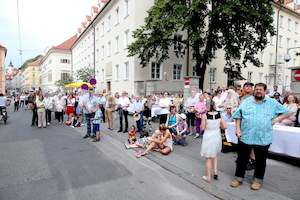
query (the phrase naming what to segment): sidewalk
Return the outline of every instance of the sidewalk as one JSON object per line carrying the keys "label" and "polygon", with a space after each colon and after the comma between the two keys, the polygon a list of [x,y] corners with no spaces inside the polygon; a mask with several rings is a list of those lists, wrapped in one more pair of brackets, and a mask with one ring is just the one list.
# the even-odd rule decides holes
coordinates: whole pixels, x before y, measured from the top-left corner
{"label": "sidewalk", "polygon": [[[219,171],[219,180],[212,180],[210,184],[201,179],[205,172],[205,159],[198,154],[195,158],[191,157],[189,152],[193,152],[199,148],[197,144],[201,143],[202,139],[194,140],[190,135],[188,138],[188,145],[184,147],[175,146],[174,151],[170,154],[166,156],[152,151],[146,156],[139,158],[141,160],[145,160],[146,163],[149,160],[154,162],[163,168],[187,181],[191,183],[200,189],[220,199],[250,199],[291,199],[287,197],[266,189],[264,187],[264,183],[260,191],[254,191],[250,189],[251,180],[249,176],[245,176],[245,180],[243,184],[237,188],[230,187],[230,183],[233,179],[234,173],[228,174]],[[110,138],[115,140],[122,146],[127,137],[127,133],[118,133],[117,131],[119,127],[119,121],[118,119],[114,121],[114,130],[112,131],[108,130],[108,123],[101,123],[101,137],[108,139]],[[124,146],[124,151],[128,151],[134,158],[137,151],[142,149],[140,148],[126,150]],[[129,127],[136,124],[131,115],[128,117]],[[152,123],[152,133],[157,127],[159,123]],[[235,168],[234,160],[229,162],[231,168]],[[81,127],[78,131],[85,131],[86,127]],[[219,161],[219,165],[226,164]],[[176,150],[181,148],[185,148],[182,150]],[[252,170],[250,174],[254,174]],[[284,192],[288,193],[288,189]],[[223,154],[219,155],[223,157]],[[273,174],[275,177],[277,174]],[[266,182],[265,184],[271,184]]]}

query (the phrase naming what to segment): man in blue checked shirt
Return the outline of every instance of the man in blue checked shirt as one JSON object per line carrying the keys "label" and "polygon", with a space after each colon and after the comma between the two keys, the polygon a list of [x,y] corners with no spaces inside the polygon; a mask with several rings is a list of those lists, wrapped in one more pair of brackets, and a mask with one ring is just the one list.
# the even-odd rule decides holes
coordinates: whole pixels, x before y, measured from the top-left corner
{"label": "man in blue checked shirt", "polygon": [[98,101],[97,97],[94,94],[94,90],[91,88],[89,91],[89,93],[83,97],[83,112],[85,116],[87,131],[86,135],[82,138],[89,138],[87,137],[95,138],[96,136],[94,131],[93,129],[93,134],[91,137],[91,118],[94,118],[96,109],[96,104],[100,102]]}
{"label": "man in blue checked shirt", "polygon": [[230,183],[231,187],[237,187],[243,183],[245,172],[245,168],[247,164],[252,147],[256,158],[256,162],[251,189],[255,190],[259,190],[262,184],[265,172],[268,150],[273,140],[273,126],[276,122],[280,122],[290,114],[289,110],[273,99],[264,96],[267,86],[263,83],[256,83],[254,90],[254,96],[245,99],[235,112],[234,117],[236,121],[236,135],[239,137],[237,153],[238,157],[236,163],[235,180]]}
{"label": "man in blue checked shirt", "polygon": [[136,131],[142,133],[143,131],[143,121],[144,105],[144,101],[143,101],[139,98],[141,97],[137,95],[135,98],[135,100],[133,104],[133,108],[135,112],[136,113],[140,114],[140,119],[136,121],[137,127],[138,130]]}

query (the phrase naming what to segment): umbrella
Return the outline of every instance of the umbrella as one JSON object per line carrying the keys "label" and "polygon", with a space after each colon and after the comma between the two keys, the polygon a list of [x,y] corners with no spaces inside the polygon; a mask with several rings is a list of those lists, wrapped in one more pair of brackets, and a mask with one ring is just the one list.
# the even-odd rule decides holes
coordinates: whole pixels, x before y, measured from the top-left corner
{"label": "umbrella", "polygon": [[64,88],[69,88],[80,87],[84,84],[87,84],[89,86],[87,87],[92,87],[92,85],[90,83],[86,82],[74,82],[76,83],[72,83],[64,86],[66,87]]}

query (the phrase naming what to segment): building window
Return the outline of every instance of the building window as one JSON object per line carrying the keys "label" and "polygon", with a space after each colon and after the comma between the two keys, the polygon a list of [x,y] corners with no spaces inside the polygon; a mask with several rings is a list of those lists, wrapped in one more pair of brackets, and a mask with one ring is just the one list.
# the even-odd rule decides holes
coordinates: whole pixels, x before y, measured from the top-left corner
{"label": "building window", "polygon": [[178,34],[175,34],[174,37],[174,48],[173,46],[175,52],[176,51],[180,51],[181,52],[183,50],[182,39],[183,36]]}
{"label": "building window", "polygon": [[35,77],[35,73],[33,71],[32,76]]}
{"label": "building window", "polygon": [[285,76],[285,86],[290,86],[288,84],[289,80],[289,76]]}
{"label": "building window", "polygon": [[271,53],[269,55],[269,65],[272,65],[274,62],[274,55],[275,54]]}
{"label": "building window", "polygon": [[100,61],[99,60],[99,49],[97,49],[96,52],[96,62]]}
{"label": "building window", "polygon": [[33,84],[36,84],[36,82],[34,78],[33,80]]}
{"label": "building window", "polygon": [[36,68],[32,68],[33,72],[35,69]]}
{"label": "building window", "polygon": [[161,77],[161,67],[159,63],[155,62],[151,62],[151,79],[160,79]]}
{"label": "building window", "polygon": [[126,49],[129,43],[128,44],[129,40],[129,30],[127,30],[126,32],[125,30],[124,43],[124,49]]}
{"label": "building window", "polygon": [[104,32],[105,28],[104,22],[102,22],[101,27],[101,36],[104,36]]}
{"label": "building window", "polygon": [[61,73],[61,80],[67,80],[69,77],[70,79],[70,75],[67,73]]}
{"label": "building window", "polygon": [[100,77],[100,81],[103,82],[104,82],[104,69],[102,69],[101,72]]}
{"label": "building window", "polygon": [[280,27],[284,28],[283,27],[283,22],[284,18],[281,14],[280,16],[280,20],[279,23]]}
{"label": "building window", "polygon": [[96,28],[96,34],[95,39],[98,40],[99,38],[99,28]]}
{"label": "building window", "polygon": [[290,48],[290,38],[287,38],[287,48]]}
{"label": "building window", "polygon": [[260,58],[259,59],[261,63],[264,63],[264,52],[260,52]]}
{"label": "building window", "polygon": [[124,65],[125,63],[125,75],[124,73],[125,77],[123,78],[128,79],[129,79],[129,62],[125,62]]}
{"label": "building window", "polygon": [[291,28],[291,19],[288,19],[288,29],[290,32]]}
{"label": "building window", "polygon": [[104,46],[102,46],[101,49],[101,58],[103,61],[104,57]]}
{"label": "building window", "polygon": [[250,82],[252,82],[253,74],[253,72],[248,71],[247,81]]}
{"label": "building window", "polygon": [[298,33],[298,22],[295,22],[295,33]]}
{"label": "building window", "polygon": [[258,82],[263,82],[262,78],[263,80],[263,73],[259,73],[259,77],[257,78],[259,78]]}
{"label": "building window", "polygon": [[118,53],[119,51],[119,37],[118,35],[115,39],[115,53]]}
{"label": "building window", "polygon": [[49,62],[50,65],[52,63],[52,59],[50,59]]}
{"label": "building window", "polygon": [[115,80],[119,80],[119,65],[115,65]]}
{"label": "building window", "polygon": [[216,75],[217,68],[210,68],[209,71],[209,83],[215,83],[216,81],[216,77],[217,73]]}
{"label": "building window", "polygon": [[61,59],[61,63],[65,63],[69,64],[70,62],[70,60],[68,59]]}
{"label": "building window", "polygon": [[269,41],[270,44],[273,45],[274,45],[274,36],[270,36]]}
{"label": "building window", "polygon": [[115,23],[116,25],[119,24],[119,8],[116,8],[115,13],[115,21],[116,19]]}
{"label": "building window", "polygon": [[110,57],[111,55],[111,42],[108,42],[108,53],[107,51],[108,55],[106,56]]}
{"label": "building window", "polygon": [[279,47],[282,47],[282,40],[283,36],[280,35],[279,38]]}
{"label": "building window", "polygon": [[125,0],[125,17],[129,15],[129,0]]}
{"label": "building window", "polygon": [[111,29],[111,16],[109,16],[108,19],[108,31],[112,30]]}
{"label": "building window", "polygon": [[173,80],[181,80],[182,65],[180,64],[174,64],[173,67]]}
{"label": "building window", "polygon": [[50,74],[48,74],[48,82],[51,82],[52,80],[52,73]]}
{"label": "building window", "polygon": [[193,76],[197,76],[196,66],[193,66],[192,73]]}

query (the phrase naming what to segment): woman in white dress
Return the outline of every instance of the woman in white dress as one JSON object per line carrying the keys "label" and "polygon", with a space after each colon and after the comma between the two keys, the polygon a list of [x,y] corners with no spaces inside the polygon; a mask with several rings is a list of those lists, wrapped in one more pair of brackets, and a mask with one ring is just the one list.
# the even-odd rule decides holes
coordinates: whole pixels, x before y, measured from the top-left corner
{"label": "woman in white dress", "polygon": [[202,115],[202,119],[200,129],[204,132],[201,149],[200,153],[202,157],[203,156],[206,157],[206,176],[203,176],[203,178],[206,182],[210,182],[211,180],[211,176],[212,162],[214,166],[214,179],[218,179],[218,172],[217,167],[218,161],[217,154],[221,152],[222,146],[222,141],[220,129],[226,129],[227,127],[226,123],[224,119],[220,113],[216,111],[215,106],[213,100],[209,111],[207,114]]}

